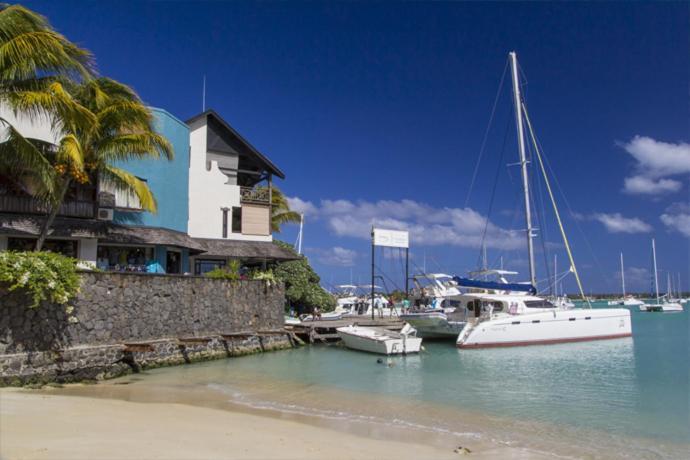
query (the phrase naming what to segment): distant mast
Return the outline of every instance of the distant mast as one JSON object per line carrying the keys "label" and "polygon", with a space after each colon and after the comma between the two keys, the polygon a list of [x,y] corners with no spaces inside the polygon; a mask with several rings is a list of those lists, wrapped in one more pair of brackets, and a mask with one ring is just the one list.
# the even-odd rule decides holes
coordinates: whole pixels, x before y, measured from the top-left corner
{"label": "distant mast", "polygon": [[652,238],[653,261],[654,271],[654,282],[655,286],[656,300],[657,304],[659,304],[659,292],[658,283],[657,264],[656,257],[655,240],[656,239]]}
{"label": "distant mast", "polygon": [[623,298],[625,298],[626,294],[625,282],[624,269],[624,263],[623,254],[621,251],[620,256],[621,268],[622,286],[622,290]]}
{"label": "distant mast", "polygon": [[509,55],[511,65],[515,112],[518,143],[524,194],[525,212],[526,227],[530,281],[533,286],[537,286],[536,272],[534,259],[533,234],[533,230],[531,216],[531,211],[528,170],[525,149],[525,144],[520,91],[518,72],[518,67],[516,54],[513,50]]}

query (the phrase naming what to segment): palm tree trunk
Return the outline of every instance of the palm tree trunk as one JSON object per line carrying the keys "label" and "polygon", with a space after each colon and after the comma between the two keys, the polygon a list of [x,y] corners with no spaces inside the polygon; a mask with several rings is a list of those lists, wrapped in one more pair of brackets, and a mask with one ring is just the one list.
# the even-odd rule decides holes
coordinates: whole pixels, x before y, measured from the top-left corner
{"label": "palm tree trunk", "polygon": [[35,246],[35,251],[41,251],[50,229],[64,200],[67,191],[72,179],[66,178],[63,183],[61,188],[59,190],[55,200],[51,200],[51,208],[49,213],[41,228],[41,230]]}

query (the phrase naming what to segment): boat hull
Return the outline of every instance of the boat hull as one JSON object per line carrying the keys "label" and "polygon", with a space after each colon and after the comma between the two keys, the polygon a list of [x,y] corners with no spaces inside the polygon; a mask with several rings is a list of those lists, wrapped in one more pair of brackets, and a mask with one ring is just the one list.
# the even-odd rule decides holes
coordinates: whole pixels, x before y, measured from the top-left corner
{"label": "boat hull", "polygon": [[401,319],[407,322],[417,330],[417,335],[423,338],[446,339],[456,339],[466,324],[466,322],[449,321],[446,315],[442,313],[410,313],[401,315]]}
{"label": "boat hull", "polygon": [[665,304],[647,304],[639,306],[640,311],[649,312],[682,312],[684,307],[679,303],[669,303]]}
{"label": "boat hull", "polygon": [[468,327],[459,335],[456,343],[459,348],[483,348],[539,345],[623,338],[632,336],[630,314],[628,309],[586,309],[581,310],[558,310],[512,316],[502,316],[498,318],[484,321]]}
{"label": "boat hull", "polygon": [[347,327],[337,329],[337,333],[347,348],[372,353],[387,355],[418,353],[421,347],[422,339],[418,337],[394,338],[379,338],[369,337],[358,334],[357,328]]}

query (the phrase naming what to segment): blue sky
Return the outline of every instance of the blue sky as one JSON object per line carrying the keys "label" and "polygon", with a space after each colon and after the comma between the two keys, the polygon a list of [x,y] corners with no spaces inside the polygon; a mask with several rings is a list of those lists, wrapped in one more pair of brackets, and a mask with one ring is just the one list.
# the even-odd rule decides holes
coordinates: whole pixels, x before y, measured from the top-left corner
{"label": "blue sky", "polygon": [[[688,87],[690,81],[689,12],[687,3],[572,3],[389,3],[107,2],[30,2],[25,4],[48,16],[57,29],[95,54],[100,72],[135,87],[145,101],[185,119],[201,111],[202,75],[207,74],[207,106],[213,108],[288,174],[280,186],[306,214],[305,251],[327,285],[349,282],[367,282],[370,261],[367,230],[375,218],[379,225],[412,230],[412,266],[463,274],[477,265],[480,244],[496,176],[498,180],[486,239],[490,263],[503,256],[505,266],[527,274],[522,221],[517,213],[518,171],[505,165],[518,160],[508,84],[500,97],[474,186],[468,191],[508,51],[516,49],[526,80],[526,99],[537,134],[569,205],[559,193],[558,199],[587,292],[619,290],[618,253],[625,252],[627,281],[630,289],[649,290],[650,238],[656,236],[660,268],[682,276],[684,288],[690,288],[690,145]],[[559,257],[560,271],[568,264],[548,207],[539,233],[546,236],[546,245],[537,242],[540,279],[545,276],[543,247]],[[401,285],[401,265],[396,251],[387,251],[380,266],[393,283]],[[288,227],[278,237],[294,243],[296,227]],[[576,289],[572,276],[562,282],[567,291]]]}

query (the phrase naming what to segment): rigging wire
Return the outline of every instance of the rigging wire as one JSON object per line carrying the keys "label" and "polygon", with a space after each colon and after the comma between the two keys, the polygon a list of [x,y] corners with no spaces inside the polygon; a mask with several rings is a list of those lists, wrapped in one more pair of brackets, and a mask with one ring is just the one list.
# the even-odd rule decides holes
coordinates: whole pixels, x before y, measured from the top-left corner
{"label": "rigging wire", "polygon": [[547,172],[532,128],[531,123],[525,104],[522,102],[522,107],[532,140],[534,144],[536,157],[537,157],[552,204],[555,215],[559,226],[569,259],[571,267],[576,279],[579,290],[582,297],[587,303],[590,309],[592,307],[590,301],[586,296],[583,289],[580,277],[579,276],[570,247],[556,204],[547,176]]}
{"label": "rigging wire", "polygon": [[504,82],[509,63],[507,59],[502,76],[495,96],[493,106],[491,112],[489,121],[486,128],[480,150],[470,183],[464,206],[466,208],[468,205],[473,188],[477,175],[488,137],[493,121],[498,102],[501,95]]}
{"label": "rigging wire", "polygon": [[508,125],[505,130],[499,159],[495,175],[488,208],[479,248],[480,252],[477,265],[478,267],[482,256],[482,252],[485,242],[489,224],[489,219],[492,212],[500,173],[502,169],[502,166],[505,150],[507,140],[508,130],[510,119],[507,119]]}
{"label": "rigging wire", "polygon": [[[602,278],[608,280],[608,278],[604,273],[602,266],[598,258],[580,224],[576,216],[576,214],[573,210],[561,186],[559,181],[552,168],[546,155],[541,155],[550,174],[554,181],[564,203],[565,203],[569,213],[580,235],[584,241],[599,273]],[[542,146],[535,133],[534,140],[542,153],[543,151]]]}

